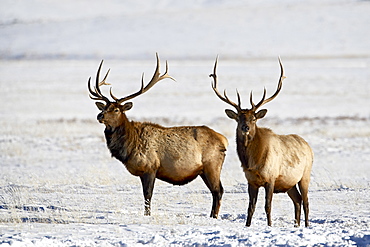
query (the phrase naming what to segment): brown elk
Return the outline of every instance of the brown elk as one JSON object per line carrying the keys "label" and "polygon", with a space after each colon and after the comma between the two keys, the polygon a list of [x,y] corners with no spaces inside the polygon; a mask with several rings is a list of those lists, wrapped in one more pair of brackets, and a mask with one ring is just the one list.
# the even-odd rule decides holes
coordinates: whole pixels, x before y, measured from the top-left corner
{"label": "brown elk", "polygon": [[[308,188],[310,180],[310,176],[313,160],[313,153],[310,147],[306,141],[297,135],[278,135],[268,128],[260,128],[256,125],[256,121],[264,117],[267,111],[266,109],[258,110],[261,106],[273,100],[279,93],[282,87],[282,82],[285,77],[283,66],[279,57],[281,72],[276,92],[269,98],[265,100],[266,92],[265,88],[260,103],[254,104],[252,98],[252,91],[250,94],[250,99],[251,109],[242,109],[241,104],[240,96],[237,90],[238,105],[227,97],[225,90],[223,97],[219,92],[217,88],[217,79],[216,70],[218,57],[215,62],[213,74],[210,75],[213,79],[212,89],[221,100],[236,108],[237,112],[227,109],[225,112],[229,118],[236,120],[237,124],[236,134],[237,152],[248,183],[249,203],[246,226],[250,226],[252,217],[255,210],[259,187],[265,187],[265,210],[267,217],[267,224],[271,227],[271,206],[273,193],[287,192],[293,202],[295,210],[295,226],[300,226],[301,205],[303,200],[303,206],[305,217],[305,226],[309,226],[308,217],[309,210],[308,193]],[[299,192],[297,188],[298,183]]]}
{"label": "brown elk", "polygon": [[228,144],[227,140],[224,136],[205,126],[187,126],[166,128],[153,123],[129,121],[125,113],[133,107],[132,102],[123,103],[136,97],[146,92],[159,81],[167,78],[174,79],[167,74],[168,66],[166,61],[166,72],[161,76],[159,71],[160,63],[157,53],[157,61],[156,69],[150,82],[144,88],[144,81],[143,76],[141,88],[138,92],[119,99],[114,96],[111,89],[110,94],[114,101],[110,101],[100,90],[100,86],[105,84],[109,71],[101,82],[99,78],[103,60],[97,72],[94,90],[90,86],[91,76],[88,81],[88,87],[91,99],[105,102],[106,103],[96,102],[97,108],[102,111],[96,116],[99,122],[105,124],[105,135],[107,146],[112,156],[122,162],[131,174],[140,177],[144,196],[144,215],[151,215],[150,205],[155,181],[156,178],[175,185],[183,185],[193,180],[199,175],[211,192],[213,197],[213,203],[210,217],[217,218],[223,193],[223,188],[220,179],[220,173],[224,161],[226,148]]}

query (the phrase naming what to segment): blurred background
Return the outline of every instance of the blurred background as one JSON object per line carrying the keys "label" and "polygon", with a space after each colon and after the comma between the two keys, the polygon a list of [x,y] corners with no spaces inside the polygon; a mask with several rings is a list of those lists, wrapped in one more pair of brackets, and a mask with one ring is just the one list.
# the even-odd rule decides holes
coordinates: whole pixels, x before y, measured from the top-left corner
{"label": "blurred background", "polygon": [[164,57],[173,59],[213,59],[218,53],[225,59],[256,59],[275,58],[279,55],[285,58],[290,57],[336,58],[340,57],[355,58],[369,57],[369,31],[367,27],[370,22],[369,9],[370,1],[352,0],[309,0],[303,1],[285,0],[277,2],[272,0],[253,1],[229,0],[193,0],[182,2],[170,0],[140,1],[129,0],[123,1],[111,0],[103,1],[73,0],[59,1],[36,0],[24,1],[3,0],[0,4],[0,55],[1,59],[149,59],[156,51]]}

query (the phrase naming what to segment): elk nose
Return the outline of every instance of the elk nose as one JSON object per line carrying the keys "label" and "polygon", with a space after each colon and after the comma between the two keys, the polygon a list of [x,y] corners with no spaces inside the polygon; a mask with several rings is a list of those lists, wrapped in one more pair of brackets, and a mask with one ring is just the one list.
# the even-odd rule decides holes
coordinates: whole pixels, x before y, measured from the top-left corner
{"label": "elk nose", "polygon": [[104,114],[103,113],[99,113],[97,116],[97,120],[100,121],[104,118]]}
{"label": "elk nose", "polygon": [[244,132],[248,132],[249,131],[249,127],[246,125],[242,125],[241,130]]}

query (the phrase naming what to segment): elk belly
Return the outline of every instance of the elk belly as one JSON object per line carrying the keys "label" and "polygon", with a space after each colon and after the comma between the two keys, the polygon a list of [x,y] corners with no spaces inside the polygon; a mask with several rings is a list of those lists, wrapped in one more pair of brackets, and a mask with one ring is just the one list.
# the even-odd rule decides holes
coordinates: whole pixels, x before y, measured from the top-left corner
{"label": "elk belly", "polygon": [[199,165],[195,167],[191,167],[194,169],[189,169],[185,167],[184,169],[174,169],[176,168],[170,169],[164,169],[161,167],[157,172],[157,178],[166,182],[170,183],[174,185],[183,185],[188,183],[195,179],[202,171],[203,169],[202,165]]}
{"label": "elk belly", "polygon": [[286,192],[294,186],[299,182],[301,177],[298,179],[294,177],[290,176],[285,176],[281,175],[275,180],[274,193],[282,193]]}
{"label": "elk belly", "polygon": [[160,166],[157,172],[157,178],[173,184],[180,185],[188,183],[194,179],[202,172],[203,168],[202,162],[201,158],[202,158],[200,150],[195,143],[189,142],[184,142],[180,145],[172,146],[167,148],[166,152],[163,153],[160,160]]}
{"label": "elk belly", "polygon": [[161,164],[157,172],[157,178],[175,185],[182,185],[187,183],[193,180],[202,172],[203,168],[201,161],[201,156],[196,154],[198,153],[194,151],[191,157],[193,158],[189,159],[188,155],[178,155],[175,159],[173,156],[170,160],[167,156],[165,159],[161,160]]}

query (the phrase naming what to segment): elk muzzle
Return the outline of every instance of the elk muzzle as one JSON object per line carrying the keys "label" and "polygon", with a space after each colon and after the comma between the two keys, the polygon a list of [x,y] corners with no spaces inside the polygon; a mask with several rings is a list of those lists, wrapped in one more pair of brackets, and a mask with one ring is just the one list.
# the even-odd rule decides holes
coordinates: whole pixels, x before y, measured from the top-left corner
{"label": "elk muzzle", "polygon": [[97,115],[97,120],[101,123],[103,123],[104,115],[104,113],[102,112]]}
{"label": "elk muzzle", "polygon": [[244,124],[241,126],[241,132],[242,130],[243,134],[248,134],[250,129],[248,125]]}

